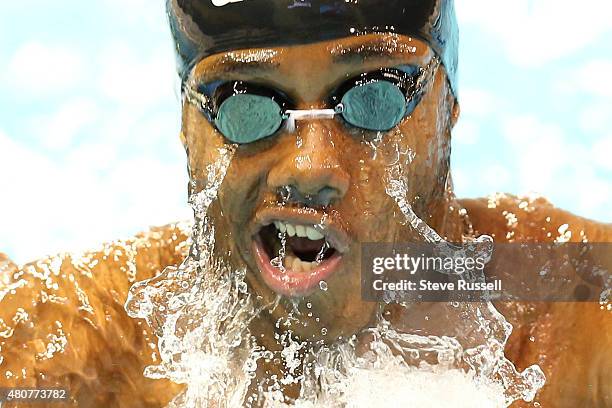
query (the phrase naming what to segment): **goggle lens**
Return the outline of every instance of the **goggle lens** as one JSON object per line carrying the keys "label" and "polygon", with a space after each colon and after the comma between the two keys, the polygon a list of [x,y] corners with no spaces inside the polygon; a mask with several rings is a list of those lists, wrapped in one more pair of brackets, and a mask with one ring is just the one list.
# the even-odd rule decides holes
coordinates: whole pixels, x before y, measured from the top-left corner
{"label": "goggle lens", "polygon": [[272,135],[279,129],[283,120],[281,108],[273,99],[264,96],[249,94],[236,94],[224,100],[218,110],[215,120],[215,125],[224,136],[233,143],[244,144],[251,143]]}
{"label": "goggle lens", "polygon": [[[285,96],[273,90],[244,82],[212,83],[206,86],[204,90],[195,90],[188,85],[183,88],[184,94],[188,101],[194,104],[213,121],[219,131],[231,142],[241,144],[248,144],[270,136],[277,132],[285,120],[289,132],[293,131],[296,120],[315,119],[329,119],[339,114],[352,126],[371,131],[387,131],[398,125],[404,117],[412,113],[419,103],[427,85],[434,77],[440,62],[434,57],[425,68],[412,69],[410,73],[403,67],[396,69],[384,69],[378,72],[366,73],[347,81],[332,98],[336,106],[329,109],[292,110]],[[214,101],[219,101],[219,106]]]}
{"label": "goggle lens", "polygon": [[347,91],[342,98],[341,101],[343,107],[342,116],[351,125],[365,129],[376,131],[386,131],[398,125],[402,119],[406,114],[407,106],[405,97],[401,90],[395,85],[387,81],[377,81],[361,85],[356,86]]}
{"label": "goggle lens", "polygon": [[[245,93],[231,95],[221,103],[214,121],[217,128],[231,143],[246,144],[271,136],[279,129],[283,121],[283,111],[279,104],[270,97]],[[347,91],[341,99],[342,108],[341,114],[348,124],[364,129],[375,131],[386,131],[396,126],[407,113],[407,105],[405,97],[400,88],[391,82],[381,80],[355,86]]]}

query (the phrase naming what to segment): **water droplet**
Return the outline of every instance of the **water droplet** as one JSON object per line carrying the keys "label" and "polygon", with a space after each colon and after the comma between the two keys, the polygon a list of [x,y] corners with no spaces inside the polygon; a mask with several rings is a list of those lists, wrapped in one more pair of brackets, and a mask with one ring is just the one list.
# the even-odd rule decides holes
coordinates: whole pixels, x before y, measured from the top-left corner
{"label": "water droplet", "polygon": [[238,291],[242,293],[247,293],[247,286],[246,282],[239,282],[237,286],[238,287]]}
{"label": "water droplet", "polygon": [[250,358],[246,360],[244,364],[244,368],[245,372],[252,372],[256,370],[257,366],[257,362],[253,359]]}

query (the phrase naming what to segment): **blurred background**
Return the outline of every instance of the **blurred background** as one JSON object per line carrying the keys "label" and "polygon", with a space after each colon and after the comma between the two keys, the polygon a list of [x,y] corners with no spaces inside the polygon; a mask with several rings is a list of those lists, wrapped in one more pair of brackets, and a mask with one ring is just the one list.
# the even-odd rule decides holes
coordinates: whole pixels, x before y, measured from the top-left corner
{"label": "blurred background", "polygon": [[[0,15],[0,250],[20,263],[59,251],[94,248],[104,241],[127,237],[150,226],[189,218],[185,156],[178,138],[180,121],[178,88],[173,51],[162,1],[140,0],[24,0],[3,3]],[[499,191],[523,194],[535,191],[547,197],[556,205],[586,217],[612,222],[612,3],[608,0],[511,0],[456,0],[461,32],[460,69],[460,98],[462,114],[453,136],[453,175],[458,196],[480,196]]]}

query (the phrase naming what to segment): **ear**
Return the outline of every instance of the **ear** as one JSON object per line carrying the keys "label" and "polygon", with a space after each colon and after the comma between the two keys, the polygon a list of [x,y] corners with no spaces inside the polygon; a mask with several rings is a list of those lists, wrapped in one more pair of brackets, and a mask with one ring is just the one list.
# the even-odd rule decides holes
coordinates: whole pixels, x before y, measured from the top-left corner
{"label": "ear", "polygon": [[460,106],[458,100],[455,98],[453,98],[453,105],[451,113],[451,128],[453,128],[457,122],[459,118],[460,114]]}

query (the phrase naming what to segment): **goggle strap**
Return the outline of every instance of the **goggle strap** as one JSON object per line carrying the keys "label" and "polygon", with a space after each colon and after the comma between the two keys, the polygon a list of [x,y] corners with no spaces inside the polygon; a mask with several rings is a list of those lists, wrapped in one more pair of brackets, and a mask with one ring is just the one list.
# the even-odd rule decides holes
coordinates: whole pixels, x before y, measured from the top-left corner
{"label": "goggle strap", "polygon": [[440,64],[440,62],[438,58],[434,56],[430,61],[426,67],[421,69],[421,73],[418,77],[414,88],[412,94],[407,96],[413,96],[418,95],[423,92],[425,87],[428,86],[432,78]]}
{"label": "goggle strap", "polygon": [[202,109],[209,110],[211,102],[209,98],[205,95],[201,93],[197,92],[188,85],[183,87],[183,93],[184,99],[188,102],[197,106]]}

